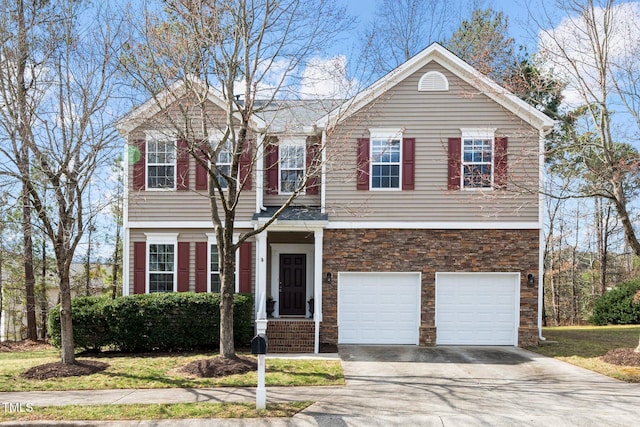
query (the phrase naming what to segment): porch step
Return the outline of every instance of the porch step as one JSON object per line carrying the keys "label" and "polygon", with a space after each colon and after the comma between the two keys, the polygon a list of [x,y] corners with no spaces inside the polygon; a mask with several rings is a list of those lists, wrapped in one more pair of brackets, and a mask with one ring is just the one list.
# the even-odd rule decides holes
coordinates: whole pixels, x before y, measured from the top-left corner
{"label": "porch step", "polygon": [[315,325],[313,319],[269,319],[267,325],[268,353],[314,353],[314,341]]}

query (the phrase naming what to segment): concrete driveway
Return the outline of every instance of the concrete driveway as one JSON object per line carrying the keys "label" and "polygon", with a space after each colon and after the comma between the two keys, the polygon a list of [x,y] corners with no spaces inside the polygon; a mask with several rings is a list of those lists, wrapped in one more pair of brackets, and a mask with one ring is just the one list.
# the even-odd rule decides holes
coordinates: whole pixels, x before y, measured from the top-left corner
{"label": "concrete driveway", "polygon": [[367,426],[376,425],[421,425],[446,426],[471,425],[494,426],[498,425],[605,426],[625,426],[640,425],[640,384],[627,384],[574,366],[513,347],[449,347],[423,348],[412,346],[340,346],[340,353],[347,383],[347,387],[321,400],[296,417],[300,421],[307,420],[310,424]]}

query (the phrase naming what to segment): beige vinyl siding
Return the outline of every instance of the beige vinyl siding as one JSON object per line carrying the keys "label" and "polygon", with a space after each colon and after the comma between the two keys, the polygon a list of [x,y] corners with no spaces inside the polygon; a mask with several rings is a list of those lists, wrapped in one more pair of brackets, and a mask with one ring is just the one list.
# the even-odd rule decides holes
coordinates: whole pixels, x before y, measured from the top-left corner
{"label": "beige vinyl siding", "polygon": [[[330,221],[444,221],[448,222],[495,221],[509,222],[538,221],[538,158],[539,136],[538,131],[436,63],[432,62],[393,88],[340,125],[328,135],[330,146],[328,150],[326,205]],[[449,191],[447,187],[448,165],[448,138],[461,136],[460,128],[496,128],[495,137],[508,136],[508,156],[509,182],[507,191],[475,191],[463,190]],[[356,189],[356,158],[358,138],[369,138],[369,128],[403,128],[403,138],[416,138],[415,190],[360,191]],[[448,78],[450,90],[446,92],[417,92],[419,78],[429,70],[438,70]]]}
{"label": "beige vinyl siding", "polygon": [[[196,191],[196,160],[189,157],[189,190],[184,191],[170,190],[144,190],[140,191],[133,188],[133,162],[128,163],[129,188],[128,209],[128,221],[210,221],[211,215],[207,190]],[[184,123],[184,117],[180,112],[178,105],[174,104],[169,110],[169,120],[166,115],[158,114],[144,123],[128,136],[128,140],[131,145],[137,140],[144,140],[147,131],[159,130],[168,134],[173,133],[171,123]],[[243,190],[236,210],[237,214],[236,221],[250,221],[255,209],[255,173],[253,173],[251,190]],[[211,124],[208,132],[224,129],[224,116],[219,108],[209,103],[208,120]],[[188,134],[195,140],[202,139],[201,125],[202,121],[195,112],[189,114],[191,121],[191,129]],[[224,212],[219,208],[219,212],[222,217]]]}
{"label": "beige vinyl siding", "polygon": [[[207,233],[213,233],[213,229],[208,230],[184,229],[170,229],[166,230],[148,229],[134,229],[130,231],[129,246],[129,293],[134,294],[133,284],[134,252],[134,242],[146,242],[146,237],[145,233],[178,233],[178,242],[190,242],[189,261],[189,291],[195,291],[195,242],[208,242],[208,238]],[[255,285],[255,262],[256,246],[254,238],[248,239],[252,244],[252,257],[251,282],[253,288]],[[237,230],[238,234],[250,230]]]}

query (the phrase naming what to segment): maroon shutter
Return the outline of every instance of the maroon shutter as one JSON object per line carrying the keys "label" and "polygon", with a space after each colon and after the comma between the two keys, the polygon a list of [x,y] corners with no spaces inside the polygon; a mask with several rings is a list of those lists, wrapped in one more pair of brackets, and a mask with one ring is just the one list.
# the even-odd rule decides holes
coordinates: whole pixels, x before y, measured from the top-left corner
{"label": "maroon shutter", "polygon": [[271,143],[266,146],[266,151],[265,158],[266,162],[265,169],[266,167],[267,186],[266,193],[272,195],[278,194],[278,163],[279,159],[278,146],[276,143]]}
{"label": "maroon shutter", "polygon": [[145,293],[146,289],[145,283],[146,281],[146,242],[134,242],[134,254],[133,277],[133,294],[141,294]]}
{"label": "maroon shutter", "polygon": [[208,242],[196,242],[195,255],[196,266],[195,283],[195,292],[207,292],[207,269],[208,259]]}
{"label": "maroon shutter", "polygon": [[185,292],[189,291],[189,269],[190,247],[190,242],[178,242],[178,263],[177,284],[177,288],[178,292]]}
{"label": "maroon shutter", "polygon": [[178,190],[188,190],[189,184],[189,156],[187,144],[186,140],[177,140],[177,156],[176,165],[177,171],[176,175],[177,179],[176,188]]}
{"label": "maroon shutter", "polygon": [[460,188],[461,151],[461,138],[448,138],[448,190],[456,190]]}
{"label": "maroon shutter", "polygon": [[[197,190],[208,190],[208,169],[204,166],[198,161],[196,161],[196,181],[195,185]],[[207,141],[201,143],[200,150],[200,158],[206,162],[208,162],[207,152],[208,153]]]}
{"label": "maroon shutter", "polygon": [[240,184],[244,190],[252,190],[252,175],[253,153],[253,140],[247,140],[245,142],[243,151],[240,157]]}
{"label": "maroon shutter", "polygon": [[415,138],[404,138],[402,142],[402,153],[403,157],[402,164],[402,190],[415,190]]}
{"label": "maroon shutter", "polygon": [[370,140],[369,138],[358,138],[357,155],[357,190],[369,190],[369,172]]}
{"label": "maroon shutter", "polygon": [[494,184],[496,188],[504,189],[507,185],[507,153],[508,137],[497,137],[495,140],[495,157],[494,162],[495,166],[494,179]]}
{"label": "maroon shutter", "polygon": [[134,147],[138,150],[140,154],[140,158],[133,164],[133,190],[145,190],[146,164],[146,147],[145,140],[134,140]]}
{"label": "maroon shutter", "polygon": [[317,195],[319,190],[318,181],[318,166],[320,163],[317,157],[320,151],[318,143],[313,143],[307,146],[306,155],[307,174],[309,175],[306,186],[306,194],[311,195]]}
{"label": "maroon shutter", "polygon": [[240,245],[239,276],[239,293],[251,293],[251,284],[252,262],[252,242],[245,242]]}

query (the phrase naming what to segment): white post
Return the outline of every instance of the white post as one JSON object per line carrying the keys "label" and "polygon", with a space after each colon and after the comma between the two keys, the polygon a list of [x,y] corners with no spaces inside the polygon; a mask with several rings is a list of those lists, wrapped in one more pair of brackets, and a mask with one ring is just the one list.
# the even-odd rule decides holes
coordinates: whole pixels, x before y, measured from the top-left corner
{"label": "white post", "polygon": [[322,320],[322,291],[323,285],[322,268],[323,246],[323,229],[314,230],[314,299],[314,321],[315,325],[314,336],[314,353],[319,353],[319,344],[320,338],[319,334],[320,328],[320,323]]}
{"label": "white post", "polygon": [[[258,354],[258,380],[256,392],[256,409],[258,410],[266,408],[266,393],[265,380],[266,354]],[[257,333],[258,335],[262,334],[266,335],[267,321],[266,319],[256,319],[256,325]]]}

